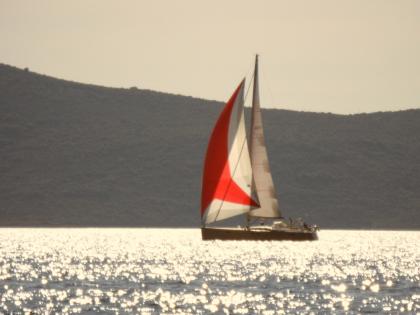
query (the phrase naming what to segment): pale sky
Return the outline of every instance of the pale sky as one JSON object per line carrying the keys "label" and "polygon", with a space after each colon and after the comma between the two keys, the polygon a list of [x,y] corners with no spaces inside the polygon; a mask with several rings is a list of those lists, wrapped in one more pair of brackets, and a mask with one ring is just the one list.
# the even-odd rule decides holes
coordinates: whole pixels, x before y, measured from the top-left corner
{"label": "pale sky", "polygon": [[0,0],[0,62],[65,79],[114,87],[137,87],[215,100],[226,101],[242,78],[251,73],[255,53],[260,53],[262,74],[260,79],[262,106],[286,109],[343,113],[355,113],[420,108],[420,1],[390,0],[353,0],[349,1],[327,0],[220,1],[178,0],[130,1],[82,0],[60,1],[32,1]]}

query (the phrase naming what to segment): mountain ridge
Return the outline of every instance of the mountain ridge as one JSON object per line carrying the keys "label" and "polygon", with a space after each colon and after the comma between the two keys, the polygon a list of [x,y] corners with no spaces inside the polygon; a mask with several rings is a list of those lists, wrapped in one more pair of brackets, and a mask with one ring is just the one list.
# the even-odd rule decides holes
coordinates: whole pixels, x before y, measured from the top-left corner
{"label": "mountain ridge", "polygon": [[[223,103],[191,97],[134,88],[125,89],[86,84],[55,78],[0,64],[0,174],[3,180],[0,184],[0,226],[201,226],[198,209],[201,185],[201,169],[208,138]],[[351,115],[305,112],[275,109],[263,109],[266,139],[273,176],[282,208],[287,216],[299,217],[326,228],[420,229],[420,163],[417,158],[420,154],[420,109],[414,109],[392,112],[361,113]]]}

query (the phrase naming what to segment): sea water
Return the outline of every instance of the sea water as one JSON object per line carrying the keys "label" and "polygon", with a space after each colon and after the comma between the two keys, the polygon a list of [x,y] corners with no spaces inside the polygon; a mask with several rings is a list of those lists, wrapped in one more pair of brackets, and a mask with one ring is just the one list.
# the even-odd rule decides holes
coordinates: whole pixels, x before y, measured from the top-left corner
{"label": "sea water", "polygon": [[319,233],[320,240],[315,242],[202,241],[199,229],[23,229],[0,229],[0,313],[9,314],[209,314],[351,314],[369,313],[414,314],[420,311],[420,232],[386,231],[323,231]]}

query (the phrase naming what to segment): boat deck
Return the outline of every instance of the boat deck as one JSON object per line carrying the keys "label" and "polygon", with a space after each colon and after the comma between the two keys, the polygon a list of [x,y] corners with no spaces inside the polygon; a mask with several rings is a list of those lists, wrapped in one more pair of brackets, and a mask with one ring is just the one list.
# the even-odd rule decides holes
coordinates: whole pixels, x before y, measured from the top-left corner
{"label": "boat deck", "polygon": [[274,230],[269,227],[253,227],[249,229],[238,227],[227,228],[221,227],[215,227],[207,228],[201,228],[202,234],[202,239],[205,240],[291,240],[296,241],[315,240],[319,239],[315,230],[303,229],[289,227],[280,229],[276,229]]}

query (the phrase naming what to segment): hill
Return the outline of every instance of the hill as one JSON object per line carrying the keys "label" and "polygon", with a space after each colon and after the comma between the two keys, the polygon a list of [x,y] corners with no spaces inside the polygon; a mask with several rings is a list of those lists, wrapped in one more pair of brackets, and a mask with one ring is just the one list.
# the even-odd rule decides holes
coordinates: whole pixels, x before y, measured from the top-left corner
{"label": "hill", "polygon": [[[0,64],[0,226],[199,226],[200,222],[198,211],[201,187],[202,162],[209,134],[223,104],[200,99],[133,88],[129,89],[108,88],[65,81]],[[351,115],[299,112],[272,109],[262,111],[271,166],[282,209],[286,216],[299,217],[327,228],[420,229],[420,110]]]}

